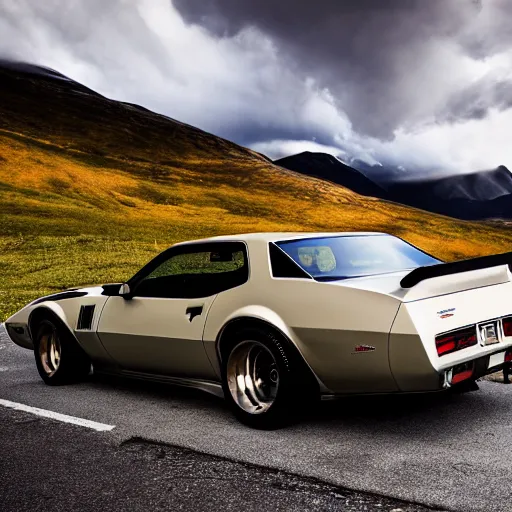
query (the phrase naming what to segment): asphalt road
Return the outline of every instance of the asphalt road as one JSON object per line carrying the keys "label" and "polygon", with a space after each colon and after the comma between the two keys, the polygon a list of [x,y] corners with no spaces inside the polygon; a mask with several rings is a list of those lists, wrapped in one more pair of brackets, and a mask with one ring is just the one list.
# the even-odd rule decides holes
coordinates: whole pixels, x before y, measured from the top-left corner
{"label": "asphalt road", "polygon": [[[243,475],[232,485],[233,493],[212,493],[208,478],[193,479],[198,490],[195,499],[204,498],[196,510],[223,508],[230,510],[228,503],[251,504],[258,495],[273,487],[269,482],[281,482],[280,493],[272,502],[262,501],[260,509],[377,510],[423,510],[420,506],[383,501],[382,495],[442,509],[465,511],[512,511],[511,465],[512,461],[512,386],[482,381],[480,391],[463,395],[450,395],[362,398],[322,404],[317,413],[286,429],[268,432],[250,430],[237,422],[220,399],[198,392],[166,386],[124,380],[93,377],[83,384],[61,387],[46,387],[37,374],[32,353],[13,345],[0,330],[0,399],[6,400],[115,426],[110,432],[99,432],[36,417],[0,407],[0,500],[5,492],[13,500],[13,482],[28,472],[49,479],[54,472],[66,475],[74,463],[80,464],[80,476],[91,474],[95,482],[106,480],[100,487],[88,486],[89,491],[128,497],[128,481],[137,483],[155,498],[163,485],[186,511],[191,498],[172,477],[183,470],[175,467],[184,453],[191,458],[190,475],[199,467],[207,473],[218,463],[221,472]],[[25,481],[19,489],[37,495],[42,490]],[[104,457],[104,464],[92,455],[93,463],[89,463],[86,453]],[[349,508],[336,494],[343,497],[360,508]],[[373,494],[352,494],[339,487]],[[44,453],[38,467],[37,446]],[[295,490],[297,486],[305,490],[309,500]],[[211,501],[213,494],[221,501]],[[119,465],[109,470],[116,460]],[[109,492],[104,486],[110,482]]]}
{"label": "asphalt road", "polygon": [[412,504],[345,490],[321,482],[280,471],[227,460],[177,447],[150,442],[135,438],[119,444],[107,435],[94,433],[86,429],[32,416],[27,413],[0,408],[0,422],[2,429],[0,448],[3,454],[16,454],[4,458],[1,466],[0,493],[2,512],[40,511],[49,512],[77,510],[84,512],[129,510],[134,511],[236,511],[340,511],[349,512],[374,511],[428,512],[432,510]]}

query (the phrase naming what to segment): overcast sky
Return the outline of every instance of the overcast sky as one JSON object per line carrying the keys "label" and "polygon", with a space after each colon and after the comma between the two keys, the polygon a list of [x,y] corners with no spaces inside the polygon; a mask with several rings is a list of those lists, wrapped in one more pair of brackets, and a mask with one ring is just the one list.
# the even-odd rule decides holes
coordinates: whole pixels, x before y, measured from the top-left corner
{"label": "overcast sky", "polygon": [[274,158],[306,150],[327,151],[348,161],[352,158],[400,165],[411,171],[472,171],[504,164],[512,168],[512,2],[507,0],[43,0],[0,0],[0,56],[47,65],[109,97],[136,103],[246,145]]}

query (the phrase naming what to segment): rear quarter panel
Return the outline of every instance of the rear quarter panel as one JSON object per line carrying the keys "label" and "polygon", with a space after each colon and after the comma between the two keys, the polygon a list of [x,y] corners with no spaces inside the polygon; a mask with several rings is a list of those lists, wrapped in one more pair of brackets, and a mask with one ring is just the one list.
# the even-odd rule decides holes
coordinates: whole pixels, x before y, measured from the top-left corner
{"label": "rear quarter panel", "polygon": [[[388,339],[390,330],[401,302],[395,298],[378,293],[309,280],[272,278],[267,264],[256,268],[252,265],[250,281],[238,288],[219,294],[209,311],[204,334],[205,347],[211,358],[215,356],[215,341],[225,323],[236,317],[251,316],[265,320],[282,330],[291,340],[328,391],[334,393],[391,392],[398,389],[391,373],[388,352]],[[375,349],[367,352],[356,352],[357,345],[369,345]],[[268,262],[266,252],[259,255],[263,261]]]}

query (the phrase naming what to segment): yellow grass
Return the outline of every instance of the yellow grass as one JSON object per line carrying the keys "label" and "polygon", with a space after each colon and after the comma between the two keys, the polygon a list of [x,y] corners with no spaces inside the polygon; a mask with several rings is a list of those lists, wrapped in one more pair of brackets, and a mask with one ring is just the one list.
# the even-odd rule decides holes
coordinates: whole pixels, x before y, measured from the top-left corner
{"label": "yellow grass", "polygon": [[512,235],[508,229],[477,223],[458,221],[355,194],[347,189],[278,168],[259,156],[227,150],[225,155],[199,158],[193,153],[185,154],[169,163],[142,161],[117,154],[106,157],[95,156],[55,142],[0,130],[0,321],[36,296],[68,287],[94,283],[117,282],[126,279],[154,254],[177,241],[231,233],[267,231],[384,231],[398,235],[442,259],[451,260],[511,250]]}

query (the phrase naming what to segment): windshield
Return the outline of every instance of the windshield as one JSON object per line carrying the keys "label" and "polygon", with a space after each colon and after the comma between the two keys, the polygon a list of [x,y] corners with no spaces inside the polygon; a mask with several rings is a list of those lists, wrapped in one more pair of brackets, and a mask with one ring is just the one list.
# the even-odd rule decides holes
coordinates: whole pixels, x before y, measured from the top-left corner
{"label": "windshield", "polygon": [[296,263],[317,280],[331,280],[387,273],[441,263],[439,261],[400,239],[389,235],[358,235],[354,236],[341,236],[316,238],[277,242],[276,244],[292,258]]}

